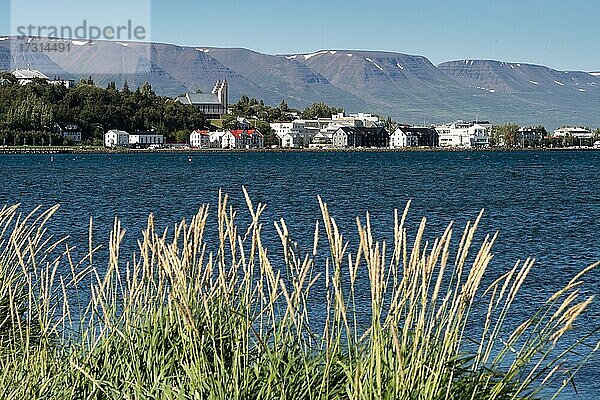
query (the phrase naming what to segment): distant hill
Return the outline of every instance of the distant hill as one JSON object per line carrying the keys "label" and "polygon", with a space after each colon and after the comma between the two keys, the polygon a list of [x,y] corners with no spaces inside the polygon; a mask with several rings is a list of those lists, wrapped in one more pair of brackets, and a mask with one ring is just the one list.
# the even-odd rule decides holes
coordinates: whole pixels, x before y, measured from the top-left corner
{"label": "distant hill", "polygon": [[187,91],[210,91],[216,79],[227,79],[230,84],[230,101],[234,102],[243,94],[262,99],[269,104],[277,104],[284,98],[291,107],[303,108],[314,102],[324,102],[345,108],[347,112],[361,111],[384,114],[406,123],[430,123],[451,121],[457,119],[485,119],[495,122],[518,122],[524,124],[544,124],[550,129],[564,124],[600,127],[600,72],[559,71],[538,65],[486,60],[469,60],[451,61],[435,66],[426,57],[399,53],[349,50],[324,50],[309,54],[267,55],[245,49],[176,46],[171,44],[98,41],[94,42],[62,41],[70,45],[69,51],[32,52],[26,53],[18,51],[28,41],[40,44],[57,43],[48,39],[21,39],[10,37],[0,39],[0,69],[32,67],[52,76],[79,79],[91,75],[97,84],[104,86],[114,80],[119,88],[126,80],[131,88],[148,81],[158,94],[174,96]]}

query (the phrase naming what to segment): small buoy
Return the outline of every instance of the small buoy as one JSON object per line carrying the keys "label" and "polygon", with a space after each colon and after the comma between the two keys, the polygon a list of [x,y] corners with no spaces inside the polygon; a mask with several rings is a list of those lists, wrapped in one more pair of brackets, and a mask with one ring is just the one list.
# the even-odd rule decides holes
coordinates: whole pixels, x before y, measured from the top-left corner
{"label": "small buoy", "polygon": [[192,160],[192,158],[190,157],[188,157],[188,162],[191,162]]}

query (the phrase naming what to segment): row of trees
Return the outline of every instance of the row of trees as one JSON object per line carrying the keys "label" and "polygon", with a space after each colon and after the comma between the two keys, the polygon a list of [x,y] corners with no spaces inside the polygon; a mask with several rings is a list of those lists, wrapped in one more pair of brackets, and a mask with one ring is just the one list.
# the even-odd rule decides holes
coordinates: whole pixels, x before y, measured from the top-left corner
{"label": "row of trees", "polygon": [[175,140],[178,134],[207,126],[207,120],[195,107],[181,104],[169,98],[156,95],[148,82],[132,92],[126,84],[119,91],[114,83],[110,83],[106,88],[97,87],[91,78],[82,80],[79,85],[71,89],[58,85],[51,85],[43,80],[38,80],[26,85],[17,84],[10,74],[1,74],[0,78],[5,78],[4,84],[0,85],[0,143],[9,144],[41,144],[46,140],[52,140],[52,144],[59,144],[63,139],[57,136],[52,138],[51,130],[54,122],[73,122],[81,126],[84,144],[101,144],[104,133],[110,129],[120,129],[130,131],[156,130],[164,134],[168,140]]}
{"label": "row of trees", "polygon": [[284,98],[277,107],[266,106],[264,101],[243,95],[238,102],[231,105],[230,109],[232,118],[241,117],[258,119],[269,123],[291,121],[293,115],[297,115],[304,119],[308,119],[327,118],[334,114],[343,112],[342,108],[333,107],[323,103],[314,103],[302,111],[290,108]]}

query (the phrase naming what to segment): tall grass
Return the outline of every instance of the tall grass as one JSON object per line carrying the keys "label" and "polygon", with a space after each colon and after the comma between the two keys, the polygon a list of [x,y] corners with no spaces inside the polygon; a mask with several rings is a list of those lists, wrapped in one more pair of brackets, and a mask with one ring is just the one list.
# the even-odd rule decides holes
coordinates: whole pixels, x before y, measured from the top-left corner
{"label": "tall grass", "polygon": [[[264,204],[254,205],[244,190],[251,223],[242,229],[226,195],[218,196],[218,241],[205,242],[210,206],[202,206],[190,221],[182,221],[170,231],[159,232],[151,214],[134,255],[120,254],[125,231],[117,219],[107,243],[109,257],[105,265],[99,265],[90,222],[89,250],[82,260],[74,261],[73,250],[66,240],[56,240],[45,229],[58,207],[22,215],[17,206],[0,209],[0,398],[155,399],[517,399],[558,395],[598,346],[590,346],[586,336],[566,334],[591,303],[579,290],[586,274],[598,265],[589,266],[539,306],[536,313],[512,326],[514,303],[533,265],[533,259],[518,263],[488,286],[483,286],[496,236],[486,236],[479,248],[471,248],[481,216],[464,228],[455,247],[452,223],[434,243],[424,242],[426,222],[424,218],[411,242],[405,226],[409,205],[395,216],[393,244],[377,240],[368,216],[357,220],[358,243],[353,254],[326,206],[319,198],[323,218],[315,226],[312,252],[300,254],[283,219],[273,224],[282,243],[262,243]],[[365,273],[369,284],[368,327],[357,297]],[[314,301],[327,309],[315,323]],[[480,337],[469,337],[469,326],[479,323]],[[325,243],[329,249],[327,257],[316,257]],[[280,257],[270,256],[267,248],[279,248]],[[474,317],[474,309],[485,311],[484,318]]]}

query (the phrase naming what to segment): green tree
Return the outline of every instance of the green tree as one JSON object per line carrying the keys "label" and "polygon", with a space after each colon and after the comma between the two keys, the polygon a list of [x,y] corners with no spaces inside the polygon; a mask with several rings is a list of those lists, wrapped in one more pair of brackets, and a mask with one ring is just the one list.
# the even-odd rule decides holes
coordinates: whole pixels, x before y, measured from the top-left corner
{"label": "green tree", "polygon": [[222,129],[229,130],[233,130],[240,129],[240,124],[237,120],[237,116],[229,114],[228,115],[224,115],[222,119]]}
{"label": "green tree", "polygon": [[283,113],[289,112],[289,108],[287,103],[284,98],[282,100],[278,108]]}
{"label": "green tree", "polygon": [[502,145],[506,147],[513,147],[517,146],[517,138],[519,126],[511,123],[506,124],[493,126],[491,132],[490,144],[494,146]]}
{"label": "green tree", "polygon": [[305,109],[302,113],[302,118],[306,119],[329,118],[333,115],[339,113],[343,112],[342,108],[331,107],[324,103],[314,103]]}

